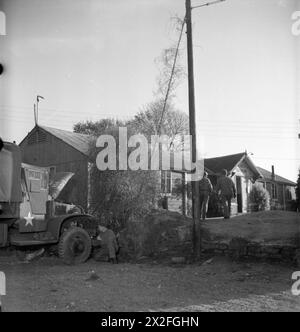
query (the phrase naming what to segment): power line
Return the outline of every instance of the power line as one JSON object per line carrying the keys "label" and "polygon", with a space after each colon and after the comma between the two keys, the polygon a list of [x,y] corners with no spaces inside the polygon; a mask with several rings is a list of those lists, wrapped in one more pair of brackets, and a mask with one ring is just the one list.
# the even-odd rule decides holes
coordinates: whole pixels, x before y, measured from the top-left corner
{"label": "power line", "polygon": [[[62,113],[59,115],[63,115],[70,114],[70,116],[74,116],[74,114],[80,114],[80,111],[74,112],[76,111],[69,110],[57,109],[41,108],[39,109],[45,113],[46,112],[52,113],[50,114],[53,115],[53,112],[60,113]],[[28,107],[12,106],[0,106],[0,109],[17,109],[32,110],[32,107]],[[92,113],[84,111],[86,112],[84,113],[89,113],[87,114],[93,116],[106,115],[110,115],[107,113]],[[63,114],[64,113],[66,114]]]}
{"label": "power line", "polygon": [[[292,122],[280,121],[271,121],[267,120],[265,123],[262,121],[248,121],[250,120],[240,121],[236,120],[230,121],[203,120],[202,120],[201,121],[200,125],[213,126],[226,126],[228,129],[228,125],[233,127],[241,125],[249,127],[250,126],[255,126],[261,128],[271,128],[277,126],[282,127],[280,128],[287,127],[298,128],[298,126]],[[43,108],[39,108],[44,113],[41,115],[54,117],[56,115],[52,112],[59,113],[59,117],[74,117],[74,115],[79,115],[80,111],[76,112],[71,110],[59,109]],[[32,107],[27,106],[27,107],[23,106],[5,105],[0,105],[0,109],[7,110],[13,109],[20,110],[32,110]],[[106,113],[93,113],[84,111],[90,116],[109,116],[112,114]],[[24,112],[20,112],[23,114],[18,113],[18,117],[20,116],[27,117]],[[49,112],[51,114],[46,114]]]}
{"label": "power line", "polygon": [[209,2],[201,5],[193,6],[192,9],[200,8],[203,7],[212,5],[217,4],[221,2],[227,1],[225,0],[217,0],[215,1]]}
{"label": "power line", "polygon": [[164,102],[163,110],[161,116],[158,128],[158,133],[160,136],[161,132],[161,129],[162,123],[166,110],[167,103],[169,96],[171,88],[171,86],[175,72],[177,60],[178,59],[179,49],[181,42],[183,34],[184,28],[186,22],[186,18],[185,16],[182,22],[182,25],[178,42],[174,59],[172,70],[169,82],[168,81],[168,86]]}
{"label": "power line", "polygon": [[254,155],[254,157],[253,155],[254,159],[263,160],[273,160],[288,161],[296,161],[300,160],[300,158],[280,158],[276,156],[275,158],[275,155],[272,159],[272,157],[258,157]]}
{"label": "power line", "polygon": [[241,125],[239,124],[248,125],[254,125],[271,126],[276,125],[280,126],[285,125],[289,125],[294,127],[298,127],[294,122],[274,121],[272,122],[268,120],[267,119],[265,124],[263,121],[250,121],[246,119],[243,121],[239,121],[235,120],[231,121],[227,121],[207,120],[201,120],[201,123],[211,125]]}
{"label": "power line", "polygon": [[255,135],[251,136],[241,135],[230,135],[219,133],[219,135],[213,134],[205,134],[205,136],[214,137],[215,139],[226,138],[237,138],[241,139],[245,138],[254,140],[267,139],[289,139],[298,141],[298,137],[294,137],[290,136],[291,137],[277,136],[262,136]]}

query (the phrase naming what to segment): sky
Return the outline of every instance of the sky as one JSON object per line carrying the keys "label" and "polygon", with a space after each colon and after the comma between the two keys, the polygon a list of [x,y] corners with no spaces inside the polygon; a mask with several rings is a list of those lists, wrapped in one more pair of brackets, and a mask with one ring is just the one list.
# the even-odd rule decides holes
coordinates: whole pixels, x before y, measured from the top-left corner
{"label": "sky", "polygon": [[[6,70],[0,77],[0,135],[5,139],[20,142],[34,126],[33,105],[38,94],[46,98],[40,104],[39,121],[41,125],[71,130],[75,122],[87,120],[97,120],[108,117],[129,119],[145,105],[153,100],[158,72],[156,60],[163,50],[173,45],[179,39],[172,17],[185,15],[185,0],[0,0],[0,10],[6,14],[7,36],[0,36],[0,61]],[[228,0],[220,4],[193,10],[193,19],[197,128],[199,156],[214,157],[248,151],[256,165],[269,169],[275,164],[275,173],[295,181],[300,163],[300,141],[297,137],[300,130],[300,37],[292,34],[292,13],[300,9],[300,0]],[[176,92],[176,107],[188,114],[187,80],[184,80]],[[185,35],[180,46],[182,54],[180,64],[187,68]],[[192,0],[193,6],[207,2]]]}

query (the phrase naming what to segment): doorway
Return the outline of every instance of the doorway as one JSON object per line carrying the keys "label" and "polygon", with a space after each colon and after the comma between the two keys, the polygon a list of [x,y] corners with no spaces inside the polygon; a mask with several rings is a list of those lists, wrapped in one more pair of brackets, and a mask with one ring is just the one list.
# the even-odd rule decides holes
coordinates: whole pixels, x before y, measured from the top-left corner
{"label": "doorway", "polygon": [[238,213],[243,213],[243,205],[242,188],[242,181],[240,176],[237,176],[236,178],[237,194],[237,203]]}

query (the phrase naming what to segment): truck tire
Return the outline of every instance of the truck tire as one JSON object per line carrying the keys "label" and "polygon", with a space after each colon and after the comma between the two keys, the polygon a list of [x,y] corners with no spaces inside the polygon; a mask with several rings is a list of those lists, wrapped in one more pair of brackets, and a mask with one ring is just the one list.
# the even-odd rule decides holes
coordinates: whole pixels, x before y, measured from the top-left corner
{"label": "truck tire", "polygon": [[91,243],[91,239],[88,233],[83,229],[79,227],[71,227],[62,234],[58,246],[58,250],[59,256],[65,263],[69,265],[73,265],[80,264],[86,262],[89,257],[90,257],[92,245]]}

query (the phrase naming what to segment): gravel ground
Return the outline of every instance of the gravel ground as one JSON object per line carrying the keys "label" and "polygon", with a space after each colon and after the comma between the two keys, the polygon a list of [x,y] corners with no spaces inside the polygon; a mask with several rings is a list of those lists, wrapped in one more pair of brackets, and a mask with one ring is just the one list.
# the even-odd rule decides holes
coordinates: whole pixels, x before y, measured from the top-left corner
{"label": "gravel ground", "polygon": [[293,267],[275,264],[250,262],[238,263],[230,261],[225,258],[214,258],[209,264],[173,265],[166,263],[158,263],[149,261],[142,264],[133,264],[123,263],[116,265],[101,263],[90,260],[85,264],[77,266],[67,266],[54,257],[46,257],[27,264],[18,262],[13,256],[0,257],[0,271],[6,272],[7,282],[7,296],[3,299],[5,311],[96,311],[100,312],[131,311],[300,311],[300,297],[293,296],[291,292]]}

